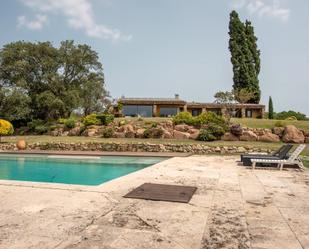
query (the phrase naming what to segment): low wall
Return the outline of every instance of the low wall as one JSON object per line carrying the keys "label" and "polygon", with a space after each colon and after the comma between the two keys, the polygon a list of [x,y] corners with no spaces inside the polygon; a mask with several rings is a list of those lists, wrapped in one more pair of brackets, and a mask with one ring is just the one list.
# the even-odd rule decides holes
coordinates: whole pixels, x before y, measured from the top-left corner
{"label": "low wall", "polygon": [[[87,143],[74,143],[52,142],[47,143],[38,143],[28,144],[27,150],[43,150],[66,151],[87,151],[130,152],[180,152],[196,154],[211,154],[215,153],[222,154],[248,153],[255,152],[271,152],[269,149],[255,148],[252,146],[236,147],[238,146],[228,146],[212,147],[207,145],[199,144],[176,144],[168,143],[164,144],[142,143],[97,143],[93,142]],[[17,150],[16,145],[7,143],[9,144],[0,144],[0,151]]]}

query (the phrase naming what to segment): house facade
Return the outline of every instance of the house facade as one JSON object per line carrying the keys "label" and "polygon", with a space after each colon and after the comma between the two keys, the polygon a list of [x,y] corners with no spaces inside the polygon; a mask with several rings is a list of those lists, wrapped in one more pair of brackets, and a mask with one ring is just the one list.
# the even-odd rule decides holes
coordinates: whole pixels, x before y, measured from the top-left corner
{"label": "house facade", "polygon": [[188,102],[179,98],[179,95],[175,95],[175,98],[127,98],[123,97],[118,100],[118,104],[114,108],[114,114],[117,116],[129,116],[134,117],[138,116],[145,117],[169,117],[174,116],[180,112],[186,111],[190,112],[193,116],[197,116],[203,112],[213,112],[219,115],[229,113],[231,117],[248,118],[262,118],[264,114],[265,109],[265,105],[255,104],[229,104],[207,103]]}

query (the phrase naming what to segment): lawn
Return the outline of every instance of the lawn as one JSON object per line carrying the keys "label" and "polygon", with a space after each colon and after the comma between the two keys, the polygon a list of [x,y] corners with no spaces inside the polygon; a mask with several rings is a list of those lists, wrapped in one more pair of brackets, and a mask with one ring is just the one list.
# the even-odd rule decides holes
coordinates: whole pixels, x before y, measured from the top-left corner
{"label": "lawn", "polygon": [[283,124],[284,126],[287,125],[294,125],[300,129],[309,130],[309,121],[293,121],[279,120],[259,119],[254,119],[242,118],[244,119],[238,118],[232,118],[231,121],[233,123],[241,124],[243,126],[254,128],[266,128],[270,129],[276,126],[274,125],[279,122]]}

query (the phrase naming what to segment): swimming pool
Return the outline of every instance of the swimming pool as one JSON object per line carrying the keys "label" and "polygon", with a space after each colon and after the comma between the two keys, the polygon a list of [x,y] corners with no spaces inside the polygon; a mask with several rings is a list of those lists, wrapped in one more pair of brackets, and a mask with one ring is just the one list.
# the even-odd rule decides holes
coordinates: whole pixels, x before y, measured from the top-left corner
{"label": "swimming pool", "polygon": [[70,156],[64,156],[48,155],[44,156],[30,155],[0,155],[0,180],[12,180],[38,182],[40,182],[74,184],[85,185],[98,185],[111,180],[139,170],[159,162],[166,159],[161,157],[130,157],[116,156],[94,157]]}

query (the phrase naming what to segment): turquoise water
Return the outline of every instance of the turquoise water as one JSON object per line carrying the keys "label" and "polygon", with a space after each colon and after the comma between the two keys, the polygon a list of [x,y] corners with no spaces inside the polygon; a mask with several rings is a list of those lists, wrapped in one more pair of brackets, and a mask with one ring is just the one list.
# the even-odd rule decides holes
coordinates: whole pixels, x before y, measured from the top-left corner
{"label": "turquoise water", "polygon": [[0,179],[5,180],[11,180],[56,183],[74,184],[87,185],[97,185],[139,170],[164,160],[166,158],[148,157],[116,157],[112,156],[104,157],[75,157],[39,156],[32,156],[0,155]]}

